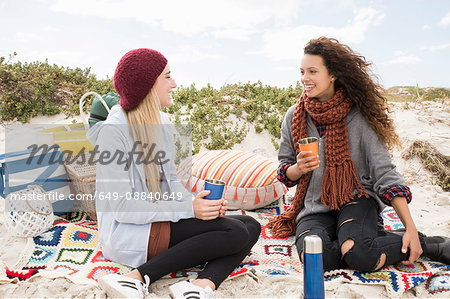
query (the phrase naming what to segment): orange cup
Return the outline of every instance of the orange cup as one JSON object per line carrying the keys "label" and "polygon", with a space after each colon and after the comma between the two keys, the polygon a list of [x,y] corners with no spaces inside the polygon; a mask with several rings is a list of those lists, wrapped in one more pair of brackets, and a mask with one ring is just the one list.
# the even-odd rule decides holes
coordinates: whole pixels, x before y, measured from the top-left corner
{"label": "orange cup", "polygon": [[[319,155],[318,144],[318,139],[315,137],[309,137],[301,139],[298,143],[301,151],[310,151],[313,153],[305,155],[305,157]],[[319,161],[319,158],[315,158],[317,159],[311,160],[314,161]]]}

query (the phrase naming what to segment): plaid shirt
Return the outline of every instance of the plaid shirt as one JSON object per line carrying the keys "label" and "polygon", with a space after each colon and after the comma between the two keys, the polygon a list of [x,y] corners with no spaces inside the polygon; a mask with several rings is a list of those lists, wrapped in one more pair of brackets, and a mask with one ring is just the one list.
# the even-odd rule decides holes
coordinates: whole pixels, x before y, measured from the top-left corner
{"label": "plaid shirt", "polygon": [[[408,186],[404,185],[397,185],[390,187],[387,191],[382,194],[381,200],[387,205],[391,206],[391,201],[396,197],[405,197],[408,203],[412,200],[412,196],[411,192]],[[277,173],[277,177],[279,181],[289,188],[290,188],[298,184],[298,180],[296,181],[292,181],[286,176],[287,169],[291,166],[295,164],[295,162],[287,162],[279,165]],[[320,123],[313,119],[312,120],[316,126],[320,137],[324,136],[326,132],[326,126]]]}
{"label": "plaid shirt", "polygon": [[315,120],[316,119],[311,118],[313,122],[317,128],[318,132],[320,137],[323,137],[325,135],[326,131],[326,125],[324,125]]}

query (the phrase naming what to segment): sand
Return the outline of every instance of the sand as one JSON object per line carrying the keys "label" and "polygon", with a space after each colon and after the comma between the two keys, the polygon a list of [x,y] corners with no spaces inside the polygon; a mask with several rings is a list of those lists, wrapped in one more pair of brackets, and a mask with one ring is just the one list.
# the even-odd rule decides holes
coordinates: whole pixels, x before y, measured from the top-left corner
{"label": "sand", "polygon": [[[413,193],[413,200],[410,205],[410,209],[418,229],[428,235],[442,235],[450,237],[450,193],[442,190],[439,186],[433,185],[433,175],[426,170],[418,159],[404,160],[401,156],[402,152],[415,140],[426,140],[430,142],[443,154],[450,155],[450,108],[449,103],[422,102],[414,104],[392,103],[393,115],[397,132],[401,138],[402,148],[392,151],[393,159],[399,170],[404,176]],[[262,278],[256,279],[249,276],[242,276],[231,280],[225,281],[216,293],[217,298],[241,298],[258,297],[271,298],[275,297],[288,298],[298,298],[302,296],[302,282],[300,274],[298,278],[267,279]],[[0,284],[0,298],[7,297],[48,297],[105,298],[105,293],[95,286],[75,284],[64,278],[55,279],[36,277],[25,282]],[[5,231],[3,211],[4,203],[3,198],[0,202],[0,273],[4,272],[1,268],[7,265],[12,268],[17,264],[21,252],[27,245],[28,240],[12,237]],[[338,285],[326,285],[326,297],[353,298],[374,298],[389,297],[383,286],[371,286],[343,283]],[[277,160],[277,152],[271,142],[270,136],[266,131],[256,135],[254,128],[250,125],[248,134],[245,140],[240,144],[235,145],[234,149],[257,153],[275,161]],[[168,298],[168,281],[160,280],[151,285],[149,298],[160,297]],[[40,117],[32,119],[31,123],[38,124],[44,123],[67,124],[72,122],[72,118],[68,119],[61,115],[51,117]],[[411,289],[402,295],[406,298],[418,298],[423,296],[419,290]],[[0,151],[4,152],[4,139],[5,123],[0,129]],[[287,193],[292,195],[295,191],[294,187]]]}

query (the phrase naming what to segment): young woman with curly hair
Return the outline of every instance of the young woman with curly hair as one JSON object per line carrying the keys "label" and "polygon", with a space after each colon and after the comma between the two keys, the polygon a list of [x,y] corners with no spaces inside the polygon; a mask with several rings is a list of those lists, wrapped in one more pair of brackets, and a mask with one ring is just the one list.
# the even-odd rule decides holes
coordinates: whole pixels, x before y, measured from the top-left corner
{"label": "young woman with curly hair", "polygon": [[[278,173],[279,180],[289,187],[298,186],[291,206],[288,210],[268,223],[277,237],[296,236],[296,247],[302,260],[304,238],[309,235],[319,235],[323,242],[323,263],[325,271],[349,266],[360,271],[372,271],[400,261],[410,265],[422,255],[450,265],[450,239],[443,237],[427,237],[417,231],[408,207],[411,197],[410,190],[392,162],[388,150],[399,143],[382,88],[376,81],[370,70],[371,63],[348,47],[334,39],[321,37],[309,41],[305,47],[300,69],[304,91],[298,102],[288,110],[282,125],[281,140],[278,157],[280,162]],[[393,232],[384,230],[379,213],[386,205],[393,206],[406,230]],[[310,156],[311,152],[301,151],[298,144],[299,140],[308,137],[317,137],[319,145],[319,156]]]}

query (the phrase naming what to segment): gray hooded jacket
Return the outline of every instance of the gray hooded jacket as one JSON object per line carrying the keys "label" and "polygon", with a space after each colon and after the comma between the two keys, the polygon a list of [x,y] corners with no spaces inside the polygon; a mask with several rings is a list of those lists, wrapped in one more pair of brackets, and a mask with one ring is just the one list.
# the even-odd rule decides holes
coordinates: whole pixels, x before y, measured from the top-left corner
{"label": "gray hooded jacket", "polygon": [[130,162],[128,169],[123,163],[118,163],[119,157],[108,163],[96,163],[96,208],[99,230],[99,240],[105,257],[116,262],[133,267],[137,267],[145,263],[147,259],[147,251],[152,222],[167,221],[176,222],[181,219],[194,218],[193,203],[193,195],[185,189],[178,179],[174,162],[175,149],[172,132],[172,126],[167,116],[161,112],[161,128],[164,132],[163,140],[157,145],[166,155],[164,159],[169,162],[162,164],[162,170],[161,193],[152,195],[147,188],[145,171],[142,163],[138,163],[138,155],[131,155],[134,142],[129,130],[129,125],[125,114],[120,106],[116,105],[111,110],[106,121],[95,124],[88,132],[87,137],[94,145],[98,146],[99,153],[97,159],[110,153],[109,160],[111,160],[111,154],[124,153],[124,159]]}

